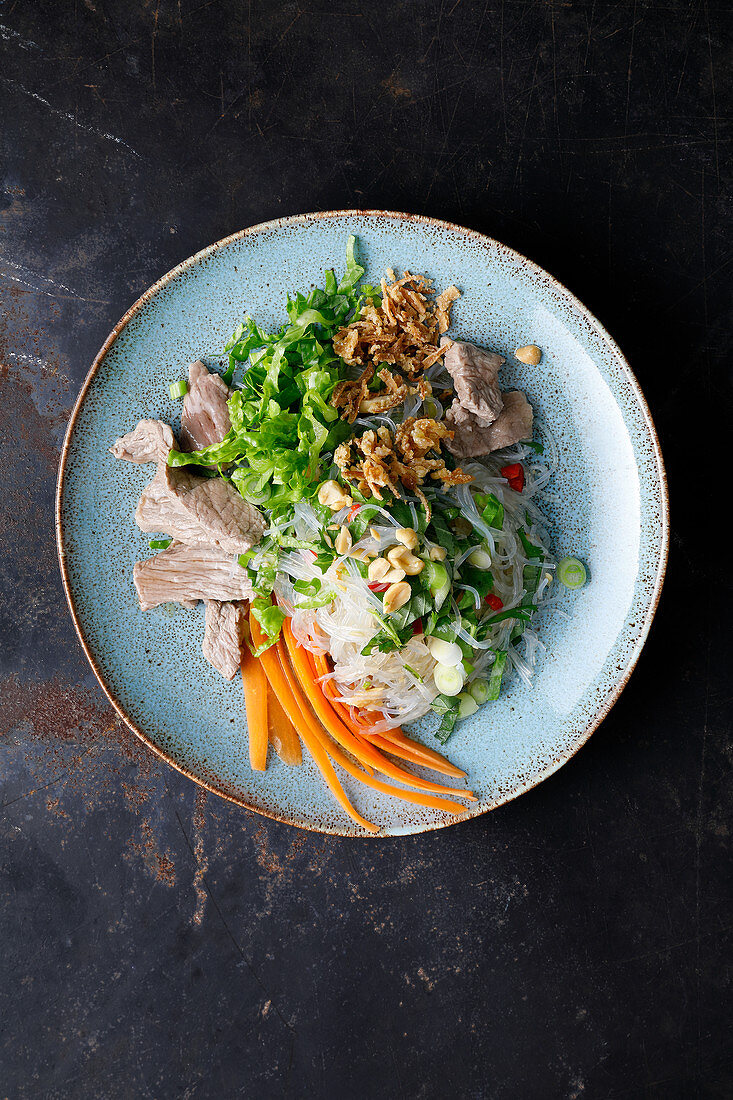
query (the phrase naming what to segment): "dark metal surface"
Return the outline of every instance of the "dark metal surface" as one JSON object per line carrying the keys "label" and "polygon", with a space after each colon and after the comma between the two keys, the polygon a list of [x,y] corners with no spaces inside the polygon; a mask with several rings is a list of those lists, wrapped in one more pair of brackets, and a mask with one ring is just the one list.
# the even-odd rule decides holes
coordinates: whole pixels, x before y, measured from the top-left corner
{"label": "dark metal surface", "polygon": [[[724,601],[726,479],[715,452],[728,431],[730,403],[725,389],[730,57],[725,52],[727,5],[707,3],[394,3],[117,3],[88,0],[74,4],[0,4],[2,208],[0,230],[0,443],[5,473],[0,522],[0,769],[0,1095],[11,1097],[313,1096],[318,1097],[725,1097],[733,1091],[726,1016],[728,786],[726,790],[729,659]],[[578,294],[622,344],[649,399],[662,440],[670,479],[674,536],[667,585],[647,649],[620,702],[583,752],[537,790],[487,817],[443,832],[375,843],[328,839],[264,821],[204,793],[154,758],[113,716],[84,661],[63,599],[53,543],[53,488],[60,441],[78,387],[111,325],[146,287],[179,260],[234,229],[281,214],[344,206],[402,208],[470,224],[529,254]],[[707,443],[692,399],[713,405],[714,435]]]}

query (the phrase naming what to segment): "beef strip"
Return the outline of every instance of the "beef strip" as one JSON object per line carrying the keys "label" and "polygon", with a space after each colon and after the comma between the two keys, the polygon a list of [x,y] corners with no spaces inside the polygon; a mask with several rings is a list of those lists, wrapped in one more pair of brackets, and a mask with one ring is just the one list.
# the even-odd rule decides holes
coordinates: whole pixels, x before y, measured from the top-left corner
{"label": "beef strip", "polygon": [[446,444],[451,452],[458,458],[477,457],[512,445],[522,440],[531,439],[533,427],[533,411],[524,394],[519,391],[510,391],[503,394],[504,407],[495,421],[489,425],[461,409],[460,415],[449,425],[454,431],[454,438]]}
{"label": "beef strip", "polygon": [[498,373],[505,360],[502,356],[466,342],[454,341],[445,354],[445,367],[453,379],[457,397],[452,406],[452,411],[458,412],[459,408],[487,425],[496,420],[503,408],[503,398],[498,382]]}
{"label": "beef strip", "polygon": [[181,418],[181,449],[185,451],[194,451],[222,441],[231,428],[231,424],[227,401],[232,392],[218,373],[209,371],[201,361],[190,363],[188,389],[184,401]]}
{"label": "beef strip", "polygon": [[202,646],[204,657],[226,680],[231,680],[239,669],[241,664],[241,648],[243,644],[247,605],[244,601],[223,602],[216,600],[207,600],[205,606],[205,631]]}
{"label": "beef strip", "polygon": [[117,440],[109,450],[116,458],[139,464],[154,462],[165,464],[171,449],[178,450],[172,429],[166,424],[158,420],[142,419],[134,430]]}
{"label": "beef strip", "polygon": [[153,481],[143,491],[134,517],[141,530],[148,533],[164,531],[180,542],[190,545],[207,545],[217,547],[230,554],[243,553],[261,540],[266,524],[260,511],[245,501],[229,482],[221,478],[203,478],[190,474],[184,469],[160,465]]}
{"label": "beef strip", "polygon": [[247,571],[238,564],[233,556],[217,548],[209,546],[190,546],[174,542],[165,550],[146,560],[136,563],[133,570],[133,578],[142,610],[146,611],[163,603],[196,600],[217,600],[225,602],[252,598],[252,587]]}

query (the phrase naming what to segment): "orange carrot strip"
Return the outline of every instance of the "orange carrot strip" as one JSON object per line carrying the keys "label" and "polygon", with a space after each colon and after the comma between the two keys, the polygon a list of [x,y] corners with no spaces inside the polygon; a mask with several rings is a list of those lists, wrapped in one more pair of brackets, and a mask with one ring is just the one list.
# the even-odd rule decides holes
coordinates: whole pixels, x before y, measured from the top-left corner
{"label": "orange carrot strip", "polygon": [[[282,645],[281,641],[277,648],[273,647],[265,650],[260,656],[260,660],[274,692],[278,697],[290,720],[307,746],[333,794],[350,817],[367,830],[377,832],[379,828],[360,815],[351,804],[341,785],[325,750],[317,724],[304,703],[291,688],[285,672],[279,650]],[[259,647],[265,640],[258,623],[250,613],[250,630],[255,646]]]}
{"label": "orange carrot strip", "polygon": [[250,764],[253,770],[264,771],[266,767],[268,742],[267,680],[261,664],[251,653],[246,643],[242,648],[241,672],[246,704]]}
{"label": "orange carrot strip", "polygon": [[321,654],[313,655],[315,659],[315,668],[321,689],[328,698],[333,708],[342,721],[358,739],[364,742],[369,735],[368,727],[369,723],[359,717],[353,717],[350,708],[338,698],[338,691],[332,680],[320,681],[320,677],[329,673],[331,670],[328,666],[325,656]]}
{"label": "orange carrot strip", "polygon": [[[387,794],[410,802],[443,810],[458,815],[468,812],[467,808],[455,802],[418,791],[411,791],[398,787],[394,787],[368,775],[353,763],[333,741],[328,740],[325,731],[321,731],[315,722],[315,728],[321,741],[335,761],[351,775],[367,786]],[[282,639],[279,639],[277,644],[282,666],[288,679],[290,689],[302,707],[306,706],[305,700],[300,692],[293,672],[289,668]]]}
{"label": "orange carrot strip", "polygon": [[460,815],[467,812],[468,808],[456,802],[419,791],[406,790],[400,787],[395,787],[369,776],[352,763],[348,757],[334,744],[329,750],[334,760],[351,775],[367,786],[394,797],[410,802],[443,810],[456,815]]}
{"label": "orange carrot strip", "polygon": [[[301,692],[307,698],[325,729],[341,746],[351,752],[369,772],[368,764],[389,777],[415,787],[441,794],[447,794],[474,801],[475,797],[471,792],[459,790],[422,779],[396,765],[369,743],[360,743],[342,722],[334,711],[313,674],[303,648],[298,646],[288,618],[283,625],[283,633],[294,671],[300,681]],[[289,670],[286,664],[285,671],[287,677]]]}
{"label": "orange carrot strip", "polygon": [[457,778],[463,778],[467,775],[465,771],[452,764],[438,752],[408,737],[402,731],[391,729],[378,735],[385,738],[400,747],[417,754],[424,762],[424,766],[437,770]]}
{"label": "orange carrot strip", "polygon": [[296,732],[268,682],[268,726],[269,738],[279,757],[289,766],[297,766],[302,764],[302,748]]}
{"label": "orange carrot strip", "polygon": [[[453,778],[464,778],[467,774],[446,761],[436,760],[408,744],[404,744],[391,740],[386,733],[368,735],[368,740],[383,751],[417,765],[434,770]],[[418,745],[414,741],[412,745]]]}
{"label": "orange carrot strip", "polygon": [[366,739],[358,724],[352,719],[348,708],[338,698],[338,692],[332,681],[319,682],[319,677],[329,671],[323,654],[313,654],[310,650],[305,650],[313,679],[329,701],[337,715],[361,744],[366,744]]}
{"label": "orange carrot strip", "polygon": [[[373,742],[375,737],[389,741],[404,749],[404,753],[397,751],[396,747],[390,751],[395,755],[456,778],[465,778],[467,773],[453,765],[439,753],[409,738],[398,728],[391,729],[375,735],[369,733],[368,724],[354,722],[347,707],[336,698],[337,690],[332,680],[321,681],[322,689],[326,692],[343,721],[355,735],[358,733]],[[318,677],[328,674],[331,670],[324,655],[318,654],[313,656]],[[387,746],[380,745],[384,750]]]}

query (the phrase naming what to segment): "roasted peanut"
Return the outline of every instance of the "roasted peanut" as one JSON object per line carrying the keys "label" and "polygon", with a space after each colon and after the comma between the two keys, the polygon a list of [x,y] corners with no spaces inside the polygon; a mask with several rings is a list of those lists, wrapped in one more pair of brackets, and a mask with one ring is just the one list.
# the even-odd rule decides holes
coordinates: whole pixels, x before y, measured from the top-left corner
{"label": "roasted peanut", "polygon": [[347,554],[352,545],[352,537],[347,527],[344,526],[339,529],[334,541],[334,547],[338,554],[343,555]]}
{"label": "roasted peanut", "polygon": [[431,561],[444,561],[447,555],[447,552],[445,548],[440,546],[432,546],[429,556]]}
{"label": "roasted peanut", "polygon": [[369,563],[368,572],[368,580],[373,583],[381,582],[384,577],[390,570],[390,563],[384,558],[378,557]]}
{"label": "roasted peanut", "polygon": [[388,551],[386,556],[391,565],[395,568],[402,568],[407,575],[416,575],[420,573],[424,567],[424,562],[419,558],[412,554],[410,550],[403,546],[394,547]]}
{"label": "roasted peanut", "polygon": [[319,487],[318,498],[320,504],[329,508],[334,512],[340,511],[344,507],[351,505],[353,502],[352,497],[334,480],[328,480]]}
{"label": "roasted peanut", "polygon": [[519,361],[529,365],[538,365],[542,356],[542,350],[536,345],[528,345],[516,349],[515,356]]}
{"label": "roasted peanut", "polygon": [[405,581],[401,581],[396,583],[391,584],[384,594],[383,601],[383,608],[386,613],[390,614],[402,607],[408,602],[411,596],[411,589],[409,584]]}
{"label": "roasted peanut", "polygon": [[418,544],[418,538],[417,534],[413,528],[409,527],[410,528],[399,528],[395,533],[396,540],[410,550],[414,550]]}

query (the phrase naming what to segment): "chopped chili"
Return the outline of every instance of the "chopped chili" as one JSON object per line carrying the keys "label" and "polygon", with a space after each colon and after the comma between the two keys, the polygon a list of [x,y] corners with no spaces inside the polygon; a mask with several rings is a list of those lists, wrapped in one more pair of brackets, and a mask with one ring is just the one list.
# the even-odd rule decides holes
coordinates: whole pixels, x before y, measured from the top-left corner
{"label": "chopped chili", "polygon": [[493,611],[498,611],[502,609],[504,605],[500,598],[493,593],[489,593],[485,598],[485,601]]}
{"label": "chopped chili", "polygon": [[508,481],[510,488],[521,493],[524,487],[525,479],[524,469],[521,463],[515,463],[501,468],[500,474]]}

